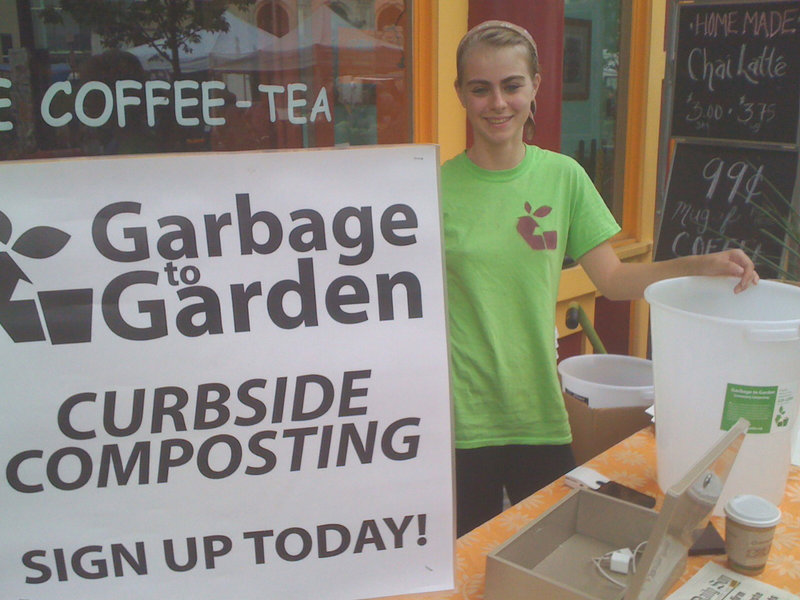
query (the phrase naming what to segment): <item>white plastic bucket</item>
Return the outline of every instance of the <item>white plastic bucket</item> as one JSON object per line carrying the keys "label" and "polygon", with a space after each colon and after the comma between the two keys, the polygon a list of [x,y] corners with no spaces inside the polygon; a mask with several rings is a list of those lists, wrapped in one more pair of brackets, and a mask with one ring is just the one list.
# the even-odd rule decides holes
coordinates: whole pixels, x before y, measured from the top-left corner
{"label": "white plastic bucket", "polygon": [[662,490],[666,490],[680,479],[687,471],[740,416],[746,418],[751,425],[715,510],[718,515],[729,498],[742,493],[759,495],[779,505],[784,493],[790,464],[791,434],[796,420],[800,393],[800,287],[766,280],[734,295],[735,279],[708,277],[683,277],[655,282],[644,291],[651,308],[652,350],[654,369],[658,483]]}
{"label": "white plastic bucket", "polygon": [[651,360],[623,355],[609,354],[588,354],[570,357],[563,360],[558,365],[563,391],[585,402],[592,408],[597,408],[651,406],[654,398],[653,368]]}

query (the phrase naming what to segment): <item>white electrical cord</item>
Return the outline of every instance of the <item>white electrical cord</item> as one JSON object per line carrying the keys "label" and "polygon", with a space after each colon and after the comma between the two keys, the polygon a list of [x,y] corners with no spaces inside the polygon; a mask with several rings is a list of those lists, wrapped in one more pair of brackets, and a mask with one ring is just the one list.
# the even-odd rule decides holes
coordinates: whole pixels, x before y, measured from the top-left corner
{"label": "white electrical cord", "polygon": [[612,583],[618,586],[623,588],[627,587],[627,584],[620,581],[609,575],[601,563],[605,559],[607,555],[603,555],[603,557],[596,557],[591,559],[595,565],[598,572],[605,578]]}
{"label": "white electrical cord", "polygon": [[637,545],[633,551],[628,548],[623,548],[609,552],[599,557],[595,557],[591,559],[599,573],[607,580],[616,585],[623,588],[627,587],[627,584],[617,579],[608,573],[607,568],[615,572],[626,574],[632,574],[636,572],[640,552],[647,542],[646,540]]}
{"label": "white electrical cord", "polygon": [[632,562],[633,570],[632,572],[635,573],[638,565],[639,555],[640,552],[647,543],[647,540],[644,540],[637,545],[633,551],[633,558]]}

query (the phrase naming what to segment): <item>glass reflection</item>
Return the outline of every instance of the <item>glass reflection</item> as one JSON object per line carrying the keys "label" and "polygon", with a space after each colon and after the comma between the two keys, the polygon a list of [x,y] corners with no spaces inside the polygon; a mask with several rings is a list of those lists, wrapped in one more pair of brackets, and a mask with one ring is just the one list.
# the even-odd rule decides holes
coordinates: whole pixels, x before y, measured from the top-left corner
{"label": "glass reflection", "polygon": [[180,15],[165,12],[166,0],[151,2],[76,0],[28,0],[19,2],[19,12],[3,2],[0,15],[13,31],[3,34],[3,56],[0,65],[0,159],[205,150],[238,150],[411,142],[411,128],[408,11],[402,0],[335,1],[221,0],[187,3]]}

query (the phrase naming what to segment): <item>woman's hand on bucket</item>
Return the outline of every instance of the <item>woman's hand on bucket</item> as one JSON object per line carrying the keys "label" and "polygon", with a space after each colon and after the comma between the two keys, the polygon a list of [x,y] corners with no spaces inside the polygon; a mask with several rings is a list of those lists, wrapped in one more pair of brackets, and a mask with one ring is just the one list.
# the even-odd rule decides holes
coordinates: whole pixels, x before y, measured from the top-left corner
{"label": "woman's hand on bucket", "polygon": [[734,293],[738,293],[759,282],[759,277],[752,260],[740,249],[732,249],[724,251],[697,256],[699,269],[695,274],[699,275],[720,276],[731,276],[740,278],[739,282],[734,289]]}

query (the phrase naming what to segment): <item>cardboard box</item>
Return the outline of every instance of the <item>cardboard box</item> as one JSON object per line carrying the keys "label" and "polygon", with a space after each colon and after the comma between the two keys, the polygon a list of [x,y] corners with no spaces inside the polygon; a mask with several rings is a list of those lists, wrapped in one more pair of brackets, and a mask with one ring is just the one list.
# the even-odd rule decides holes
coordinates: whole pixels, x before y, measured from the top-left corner
{"label": "cardboard box", "polygon": [[[487,556],[486,591],[487,600],[573,599],[598,598],[609,600],[620,598],[621,589],[598,574],[591,559],[623,547],[634,548],[649,537],[659,516],[656,511],[630,504],[590,490],[577,489],[510,541]],[[585,590],[593,591],[592,597],[579,595]]]}
{"label": "cardboard box", "polygon": [[563,395],[568,415],[573,438],[572,447],[576,462],[580,465],[643,428],[651,424],[651,417],[645,411],[645,407],[591,408],[584,402],[565,392]]}
{"label": "cardboard box", "polygon": [[[746,420],[740,419],[681,480],[667,491],[661,511],[657,512],[586,489],[575,490],[553,507],[487,556],[485,600],[529,600],[533,598],[552,600],[661,600],[685,570],[689,549],[706,525],[749,426]],[[623,583],[624,587],[616,586],[600,573],[593,560],[608,552],[624,548],[635,549],[643,541],[648,542],[633,574],[607,573]]]}

